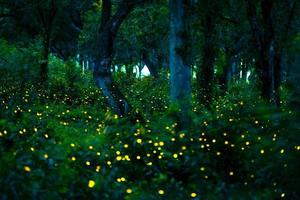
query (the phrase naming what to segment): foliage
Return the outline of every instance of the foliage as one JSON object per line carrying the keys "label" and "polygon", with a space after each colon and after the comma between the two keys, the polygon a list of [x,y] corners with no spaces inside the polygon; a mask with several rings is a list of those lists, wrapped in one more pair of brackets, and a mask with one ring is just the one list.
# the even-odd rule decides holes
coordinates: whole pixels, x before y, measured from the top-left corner
{"label": "foliage", "polygon": [[[295,174],[299,166],[297,159],[299,155],[299,143],[291,123],[297,113],[291,110],[287,102],[283,104],[281,109],[271,107],[262,100],[257,98],[257,93],[253,86],[243,84],[232,87],[226,96],[215,99],[210,112],[195,104],[192,114],[192,129],[188,132],[179,130],[172,106],[168,108],[167,81],[161,80],[160,84],[151,78],[137,79],[127,79],[125,75],[120,74],[115,77],[118,83],[128,85],[123,91],[131,103],[143,117],[139,119],[129,117],[121,118],[107,110],[101,94],[98,90],[83,84],[70,88],[65,74],[74,73],[69,69],[74,63],[70,62],[64,63],[53,57],[51,61],[52,65],[59,66],[48,89],[40,89],[37,85],[27,84],[25,91],[22,95],[18,92],[19,82],[9,82],[1,84],[1,98],[0,143],[1,161],[0,171],[1,199],[27,198],[58,199],[69,198],[132,199],[225,199],[276,199],[282,197],[295,200],[299,195],[296,188],[299,183],[299,174]],[[76,78],[76,84],[81,82]],[[57,87],[60,83],[64,87]],[[74,80],[72,75],[70,80]]]}
{"label": "foliage", "polygon": [[[300,122],[299,51],[300,44],[299,23],[300,4],[296,0],[280,1],[265,0],[191,1],[176,1],[185,5],[173,10],[166,0],[85,0],[0,0],[0,199],[121,199],[130,200],[183,199],[208,200],[231,199],[236,200],[299,199],[300,169],[299,154],[300,150],[299,129]],[[180,60],[186,61],[185,69],[192,68],[192,101],[169,102],[171,89],[169,63],[181,65]],[[170,26],[169,14],[175,13],[180,19],[183,12],[187,16],[185,26],[178,30],[178,40],[169,42],[169,35],[175,26],[181,27],[179,19]],[[176,84],[176,89],[189,88],[190,82],[181,70],[171,74],[171,79],[186,77]],[[181,59],[172,59],[170,51],[174,46],[182,46],[180,53]],[[151,76],[134,75],[134,69],[141,71],[146,64]],[[189,111],[179,112],[190,105]],[[111,108],[123,115],[115,114]]]}

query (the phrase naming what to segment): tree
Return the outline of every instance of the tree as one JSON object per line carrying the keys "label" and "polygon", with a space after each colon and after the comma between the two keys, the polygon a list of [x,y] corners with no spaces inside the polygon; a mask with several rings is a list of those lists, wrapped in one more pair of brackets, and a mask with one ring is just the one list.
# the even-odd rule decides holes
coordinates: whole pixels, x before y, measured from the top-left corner
{"label": "tree", "polygon": [[114,44],[120,27],[124,21],[133,10],[136,6],[147,1],[138,0],[128,1],[124,0],[120,2],[116,10],[115,14],[112,15],[112,0],[102,0],[102,10],[100,26],[97,35],[95,59],[95,67],[93,73],[94,78],[97,86],[101,89],[104,95],[107,99],[108,103],[113,110],[120,115],[124,115],[130,112],[131,108],[127,100],[114,82],[112,76],[112,62],[114,55]]}
{"label": "tree", "polygon": [[[284,8],[284,3],[280,2],[277,3],[271,0],[261,0],[257,2],[252,0],[246,0],[246,4],[248,17],[255,43],[258,50],[257,63],[256,61],[257,69],[261,83],[261,93],[263,97],[278,105],[280,104],[279,89],[281,81],[282,73],[282,65],[281,67],[282,59],[282,51],[289,33],[289,31],[295,12],[296,1],[288,1],[288,5],[286,6],[286,10],[288,14],[288,17],[282,17],[282,19],[276,20],[273,14],[275,12],[276,6],[283,6]],[[257,3],[260,7],[260,15],[257,14]]]}
{"label": "tree", "polygon": [[[18,1],[14,0],[9,2],[5,2],[5,10],[9,10],[4,14],[13,19],[14,23],[11,22],[16,29],[27,33],[26,38],[20,38],[23,40],[31,40],[36,38],[40,38],[42,42],[40,66],[40,81],[42,84],[47,82],[48,76],[48,70],[49,56],[51,51],[62,57],[66,54],[73,54],[74,49],[68,50],[68,53],[64,52],[64,54],[60,53],[64,51],[68,48],[61,46],[62,42],[68,46],[75,46],[81,27],[80,9],[78,5],[82,1],[76,0],[66,0],[62,1],[54,0],[50,0]],[[20,34],[16,32],[15,35]],[[16,38],[12,39],[16,41]]]}
{"label": "tree", "polygon": [[200,68],[198,68],[197,75],[197,79],[198,91],[202,91],[199,97],[200,102],[203,102],[207,107],[210,103],[212,96],[212,87],[214,76],[214,63],[216,55],[216,47],[214,35],[215,35],[215,25],[213,12],[216,10],[213,8],[208,8],[205,12],[204,18],[203,21],[203,32],[204,38],[203,51],[202,64]]}
{"label": "tree", "polygon": [[187,23],[187,13],[188,5],[186,1],[182,0],[174,0],[170,2],[170,56],[169,60],[170,64],[170,74],[171,101],[177,103],[178,103],[181,112],[180,115],[181,122],[183,126],[187,126],[188,120],[188,111],[190,110],[191,102],[191,68],[187,58],[188,58],[188,50]]}

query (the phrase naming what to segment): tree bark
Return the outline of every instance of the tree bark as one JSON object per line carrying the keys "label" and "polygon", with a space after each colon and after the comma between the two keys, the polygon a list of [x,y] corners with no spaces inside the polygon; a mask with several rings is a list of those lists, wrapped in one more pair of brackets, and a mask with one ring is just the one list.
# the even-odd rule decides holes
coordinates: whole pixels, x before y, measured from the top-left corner
{"label": "tree bark", "polygon": [[40,73],[41,83],[45,85],[48,79],[48,66],[49,62],[50,46],[50,33],[47,33],[44,39],[43,43],[42,60],[40,66]]}
{"label": "tree bark", "polygon": [[42,30],[43,38],[43,42],[42,61],[40,67],[40,74],[41,84],[47,84],[48,78],[48,70],[49,58],[51,43],[52,32],[54,24],[58,9],[56,6],[54,1],[53,0],[49,2],[48,2],[46,12],[44,11],[39,3],[37,5],[39,18]]}
{"label": "tree bark", "polygon": [[[258,47],[259,53],[257,64],[258,74],[261,81],[261,92],[262,96],[269,100],[273,103],[279,105],[280,101],[279,88],[281,83],[282,69],[281,65],[282,53],[282,48],[279,47],[279,43],[275,36],[274,23],[272,17],[273,6],[274,2],[271,0],[261,0],[261,12],[262,20],[261,29],[257,20],[255,4],[250,0],[246,0],[247,9],[249,22],[251,26],[253,34],[255,38],[257,49]],[[287,27],[291,26],[289,25],[292,15],[289,15]],[[294,8],[294,4],[292,4],[291,11],[292,12]],[[282,37],[285,38],[289,29],[287,28],[286,35]]]}
{"label": "tree bark", "polygon": [[210,102],[212,98],[212,87],[214,76],[214,61],[216,53],[215,51],[213,39],[214,30],[213,15],[209,12],[207,12],[203,23],[204,31],[204,37],[203,58],[203,62],[201,67],[197,72],[197,80],[198,90],[200,93],[198,94],[198,98],[200,102],[204,103],[204,105],[209,106]]}
{"label": "tree bark", "polygon": [[95,65],[93,75],[97,86],[102,90],[103,94],[106,98],[109,105],[114,111],[120,115],[125,115],[129,113],[131,109],[131,107],[125,97],[120,91],[114,82],[111,69],[112,62],[114,55],[114,51],[113,47],[119,29],[122,23],[131,12],[138,3],[142,3],[142,1],[122,1],[115,14],[111,16],[111,0],[102,0],[103,6],[101,22],[98,34],[97,41],[97,48],[98,48],[95,60]]}
{"label": "tree bark", "polygon": [[191,69],[189,65],[187,60],[188,48],[188,39],[187,34],[186,23],[187,15],[186,17],[187,9],[187,5],[186,1],[182,0],[171,0],[170,3],[170,62],[171,100],[173,102],[178,103],[179,107],[181,111],[180,116],[180,120],[183,128],[187,127],[189,122],[188,111],[190,110],[191,102]]}

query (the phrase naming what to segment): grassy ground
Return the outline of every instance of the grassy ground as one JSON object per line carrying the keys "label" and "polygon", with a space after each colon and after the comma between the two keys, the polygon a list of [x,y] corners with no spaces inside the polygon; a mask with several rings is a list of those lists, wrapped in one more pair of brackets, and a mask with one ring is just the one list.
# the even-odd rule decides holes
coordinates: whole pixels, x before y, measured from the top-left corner
{"label": "grassy ground", "polygon": [[0,199],[118,199],[278,199],[282,198],[291,199],[300,198],[296,187],[299,183],[299,141],[295,127],[296,111],[290,108],[286,100],[280,109],[269,106],[257,97],[256,93],[247,86],[232,88],[230,94],[214,100],[211,110],[206,110],[200,105],[194,104],[191,129],[187,131],[178,130],[177,117],[173,107],[168,107],[167,83],[158,84],[150,79],[136,80],[119,79],[119,85],[126,85],[123,91],[128,97],[136,112],[140,113],[143,119],[133,121],[131,117],[121,118],[108,110],[100,91],[93,87],[76,85],[71,88],[67,85],[51,84],[46,90],[35,84],[26,84],[10,81],[1,84],[0,93]]}

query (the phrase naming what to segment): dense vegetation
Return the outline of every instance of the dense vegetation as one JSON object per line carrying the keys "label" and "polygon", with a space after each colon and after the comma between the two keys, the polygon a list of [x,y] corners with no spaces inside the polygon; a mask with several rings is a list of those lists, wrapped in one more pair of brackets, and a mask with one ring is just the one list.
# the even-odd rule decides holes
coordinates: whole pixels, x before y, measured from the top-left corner
{"label": "dense vegetation", "polygon": [[119,0],[85,0],[0,0],[0,199],[125,199],[129,200],[182,199],[246,199],[299,199],[300,169],[299,155],[300,149],[299,129],[300,121],[299,55],[300,51],[299,2],[294,0],[233,0],[219,1],[197,0],[193,1],[175,0]]}

